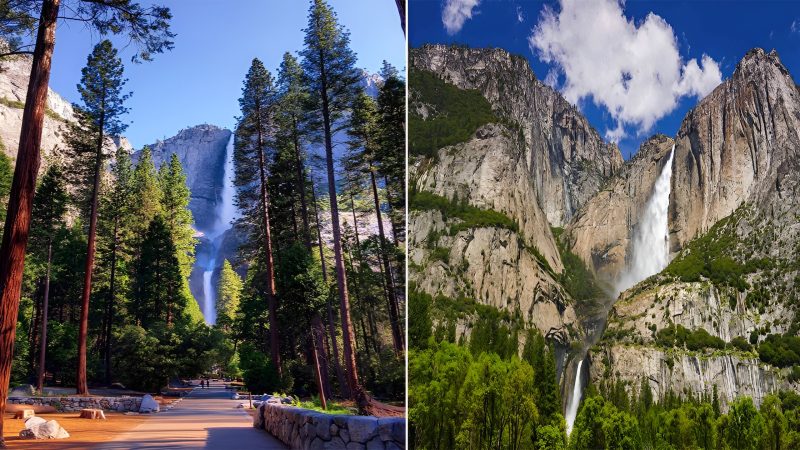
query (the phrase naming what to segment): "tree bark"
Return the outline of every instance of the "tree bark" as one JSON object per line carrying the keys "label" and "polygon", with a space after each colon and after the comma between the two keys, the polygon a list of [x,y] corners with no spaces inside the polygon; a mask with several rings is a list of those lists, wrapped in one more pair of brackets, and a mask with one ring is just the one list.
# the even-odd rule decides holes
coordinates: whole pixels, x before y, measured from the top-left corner
{"label": "tree bark", "polygon": [[119,219],[115,217],[114,226],[114,231],[111,256],[111,270],[109,284],[109,294],[108,303],[106,307],[106,323],[104,345],[105,369],[105,382],[106,386],[110,386],[112,378],[111,357],[111,345],[114,308],[116,289],[116,264],[118,240],[118,235]]}
{"label": "tree bark", "polygon": [[[336,372],[337,379],[339,380],[341,394],[343,398],[350,398],[350,393],[348,381],[343,372],[340,360],[338,345],[336,338],[336,326],[330,298],[327,299],[327,307],[328,325],[334,362],[334,368]],[[314,208],[314,212],[317,224],[317,234],[323,279],[324,282],[327,286],[327,270],[323,250],[323,243],[320,230],[321,228],[317,204],[315,189],[312,188],[312,203]],[[312,178],[312,186],[315,186],[314,180]]]}
{"label": "tree bark", "polygon": [[104,134],[103,130],[104,121],[101,116],[99,127],[95,159],[94,182],[91,201],[90,218],[84,279],[78,337],[78,359],[76,379],[76,395],[88,395],[87,372],[87,353],[88,321],[95,253],[99,190],[102,165],[102,153]]}
{"label": "tree bark", "polygon": [[406,32],[406,17],[405,4],[405,0],[395,0],[398,11],[400,18],[401,23],[401,27],[404,33],[405,36]]}
{"label": "tree bark", "polygon": [[353,327],[351,319],[348,288],[342,248],[335,175],[334,169],[332,136],[327,84],[326,63],[322,54],[320,54],[322,112],[323,121],[328,189],[331,211],[331,219],[333,235],[335,268],[337,281],[337,289],[340,302],[340,309],[343,337],[344,357],[351,397],[362,411],[368,407],[369,399],[359,383],[355,354],[355,348]]}
{"label": "tree bark", "polygon": [[47,341],[48,312],[49,304],[49,292],[51,271],[52,251],[52,240],[48,244],[48,255],[42,304],[41,331],[39,358],[37,372],[37,390],[42,393],[44,384]]}
{"label": "tree bark", "polygon": [[389,259],[381,211],[380,210],[380,204],[374,168],[370,168],[370,179],[378,225],[381,259],[384,269],[383,271],[386,288],[391,329],[393,339],[394,349],[397,354],[401,354],[404,350],[404,341],[402,331],[399,322],[399,312],[391,265]]}
{"label": "tree bark", "polygon": [[310,251],[312,246],[310,234],[308,212],[306,195],[305,190],[305,173],[303,161],[301,153],[299,138],[297,128],[297,120],[293,118],[293,141],[295,153],[296,165],[296,177],[297,187],[301,202],[301,214],[303,227],[304,241],[307,249]]}
{"label": "tree bark", "polygon": [[329,393],[327,386],[327,371],[322,369],[324,366],[321,362],[320,353],[323,347],[322,340],[322,336],[324,329],[320,316],[315,313],[312,320],[311,335],[312,356],[314,359],[315,372],[320,401],[323,409],[327,409],[326,399]]}
{"label": "tree bark", "polygon": [[[401,241],[399,235],[399,231],[400,226],[396,222],[395,214],[389,213],[388,217],[390,221],[393,240],[395,245],[399,245]],[[392,198],[390,186],[389,179],[385,174],[384,176],[385,190],[386,191],[387,201],[393,213],[395,209],[394,204],[394,199]]]}
{"label": "tree bark", "polygon": [[41,140],[57,21],[60,0],[43,0],[22,122],[18,152],[9,200],[0,253],[0,330],[0,447],[6,447],[3,435],[3,421],[10,378],[24,261],[30,225],[30,215],[40,161]]}
{"label": "tree bark", "polygon": [[274,267],[272,249],[272,245],[269,212],[269,194],[267,188],[267,184],[266,163],[264,153],[265,140],[262,134],[261,124],[259,123],[258,130],[259,164],[262,216],[264,231],[264,249],[266,262],[267,286],[266,290],[269,310],[270,336],[270,350],[272,362],[275,367],[280,378],[282,378],[282,373],[277,315],[277,307],[275,295]]}

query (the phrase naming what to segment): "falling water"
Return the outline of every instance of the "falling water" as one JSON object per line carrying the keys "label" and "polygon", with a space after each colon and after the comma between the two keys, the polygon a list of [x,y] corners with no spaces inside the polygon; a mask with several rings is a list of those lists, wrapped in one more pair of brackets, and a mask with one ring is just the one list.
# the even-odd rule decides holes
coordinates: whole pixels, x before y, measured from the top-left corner
{"label": "falling water", "polygon": [[627,266],[620,275],[616,286],[617,294],[664,269],[669,264],[669,239],[668,214],[672,172],[672,164],[675,146],[673,145],[670,155],[653,188],[653,192],[646,205],[630,249],[631,253]]}
{"label": "falling water", "polygon": [[568,436],[571,433],[577,413],[583,389],[582,382],[581,372],[583,360],[579,360],[573,387],[573,393],[566,411],[566,430]]}
{"label": "falling water", "polygon": [[[673,145],[668,158],[654,185],[651,197],[647,201],[643,214],[630,248],[630,256],[627,266],[620,275],[616,285],[616,295],[646,278],[663,270],[669,264],[669,235],[668,214],[672,172],[672,164],[675,146]],[[578,362],[574,376],[573,391],[566,410],[567,435],[572,431],[583,389],[581,374],[583,359]],[[585,359],[585,351],[580,356]]]}
{"label": "falling water", "polygon": [[212,282],[213,273],[217,265],[217,256],[221,246],[224,233],[231,228],[231,222],[236,218],[236,208],[234,202],[235,189],[234,184],[234,167],[233,154],[234,136],[232,133],[226,148],[226,155],[223,176],[223,185],[220,195],[220,200],[215,209],[215,219],[213,227],[205,233],[211,247],[210,256],[205,265],[205,270],[203,274],[203,291],[204,295],[203,314],[207,324],[214,324],[216,319],[216,290]]}

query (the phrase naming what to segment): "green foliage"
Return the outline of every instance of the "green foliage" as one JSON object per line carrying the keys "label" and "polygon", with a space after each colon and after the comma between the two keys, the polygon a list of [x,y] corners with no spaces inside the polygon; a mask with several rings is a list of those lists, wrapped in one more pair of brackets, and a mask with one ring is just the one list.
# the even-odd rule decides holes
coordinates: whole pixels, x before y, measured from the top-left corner
{"label": "green foliage", "polygon": [[270,359],[265,354],[258,350],[248,343],[243,343],[240,352],[240,365],[243,375],[245,384],[250,392],[257,393],[264,393],[284,390],[279,376]]}
{"label": "green foliage", "polygon": [[795,365],[800,365],[800,336],[785,334],[784,335],[770,334],[759,344],[758,348],[759,358],[766,363],[779,367],[787,367]]}
{"label": "green foliage", "polygon": [[582,301],[604,298],[605,294],[598,284],[594,276],[581,259],[580,257],[571,252],[565,242],[561,239],[563,232],[563,228],[553,228],[552,231],[557,244],[561,259],[564,266],[563,272],[557,276],[558,281],[575,300]]}
{"label": "green foliage", "polygon": [[14,168],[11,160],[3,151],[2,145],[0,142],[0,223],[4,224],[7,210],[7,204],[12,182]]}
{"label": "green foliage", "polygon": [[173,153],[168,164],[163,165],[158,173],[158,181],[161,192],[162,213],[176,249],[176,254],[180,264],[182,276],[187,279],[193,267],[196,241],[194,237],[195,232],[192,227],[193,221],[192,213],[189,209],[190,192],[186,182],[186,176],[177,155]]}
{"label": "green foliage", "polygon": [[430,314],[431,304],[433,300],[431,296],[414,289],[410,289],[408,301],[408,314],[409,318],[408,329],[409,343],[412,348],[424,349],[428,345],[428,341],[432,334],[433,323]]}
{"label": "green foliage", "polygon": [[432,72],[413,68],[409,72],[409,86],[412,93],[411,102],[426,104],[429,110],[429,117],[423,118],[413,108],[409,113],[408,136],[410,154],[432,157],[441,148],[468,140],[481,125],[497,121],[489,103],[478,90],[464,90],[444,81]]}
{"label": "green foliage", "polygon": [[685,347],[690,350],[695,351],[707,349],[721,349],[725,348],[725,342],[718,337],[710,335],[706,330],[701,328],[693,330],[689,330],[682,326],[674,324],[658,331],[656,335],[656,343],[661,346],[669,348],[674,347]]}
{"label": "green foliage", "polygon": [[426,350],[411,350],[409,358],[409,415],[415,447],[448,449],[463,448],[534,448],[548,443],[564,441],[563,422],[549,424],[550,428],[542,429],[542,438],[538,437],[537,431],[543,423],[540,418],[535,390],[530,381],[535,371],[528,363],[513,356],[509,359],[504,359],[494,353],[486,352],[473,356],[467,348],[446,342],[432,343]]}
{"label": "green foliage", "polygon": [[235,313],[239,307],[243,283],[242,280],[234,270],[227,258],[223,263],[217,288],[217,302],[216,306],[217,316],[217,324],[223,327],[230,327],[234,319]]}
{"label": "green foliage", "polygon": [[464,203],[460,203],[431,193],[421,191],[413,193],[409,201],[409,205],[412,210],[437,210],[441,212],[444,219],[460,219],[461,221],[451,227],[449,234],[453,235],[463,230],[488,227],[502,228],[517,232],[519,226],[505,214],[492,210],[485,210]]}
{"label": "green foliage", "polygon": [[176,321],[183,319],[183,313],[188,303],[192,299],[187,298],[184,288],[185,279],[181,275],[181,269],[176,249],[165,220],[159,214],[150,224],[149,228],[142,241],[141,253],[135,274],[132,303],[129,308],[138,323],[147,328],[154,326],[158,323],[171,324]]}
{"label": "green foliage", "polygon": [[706,233],[692,240],[682,252],[666,267],[665,272],[683,281],[690,282],[700,281],[701,277],[706,278],[718,285],[732,286],[742,293],[750,287],[744,276],[750,273],[772,267],[773,263],[767,259],[752,258],[742,263],[733,258],[731,254],[737,241],[735,233],[735,227],[736,213],[718,222]]}

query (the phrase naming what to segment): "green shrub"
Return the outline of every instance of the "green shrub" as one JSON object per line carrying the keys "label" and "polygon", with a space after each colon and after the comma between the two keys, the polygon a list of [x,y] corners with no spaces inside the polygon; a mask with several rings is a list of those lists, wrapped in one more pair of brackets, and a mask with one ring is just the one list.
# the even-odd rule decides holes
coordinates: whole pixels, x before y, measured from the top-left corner
{"label": "green shrub", "polygon": [[442,214],[444,219],[461,219],[460,223],[453,225],[450,229],[450,234],[453,235],[463,230],[475,228],[490,227],[507,229],[517,233],[518,229],[516,222],[503,213],[492,210],[481,209],[462,202],[453,201],[441,196],[427,192],[413,192],[409,201],[409,205],[412,210],[437,210]]}
{"label": "green shrub", "polygon": [[800,337],[788,334],[781,335],[775,334],[769,334],[766,338],[758,347],[759,356],[762,361],[768,364],[779,367],[787,367],[796,365],[800,365]]}

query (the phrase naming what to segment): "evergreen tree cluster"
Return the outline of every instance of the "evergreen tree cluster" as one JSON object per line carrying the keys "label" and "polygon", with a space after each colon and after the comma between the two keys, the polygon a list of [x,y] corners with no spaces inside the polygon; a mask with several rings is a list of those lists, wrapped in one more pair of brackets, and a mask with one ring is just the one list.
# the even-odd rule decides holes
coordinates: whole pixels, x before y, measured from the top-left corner
{"label": "evergreen tree cluster", "polygon": [[[355,68],[356,56],[349,47],[349,35],[325,0],[312,0],[304,47],[298,57],[287,51],[274,74],[255,58],[244,80],[234,142],[236,201],[240,214],[234,225],[248,236],[234,261],[226,262],[218,287],[218,325],[233,346],[233,364],[228,366],[229,373],[241,373],[248,387],[255,392],[284,392],[356,399],[362,408],[369,404],[369,395],[397,401],[404,397],[403,243],[404,239],[404,140],[405,83],[395,68],[385,63],[376,100],[363,93],[361,72]],[[334,136],[347,136],[347,154],[344,161],[333,161]],[[380,223],[378,235],[367,232],[363,226],[373,218]],[[237,272],[247,274],[239,280]]]}

